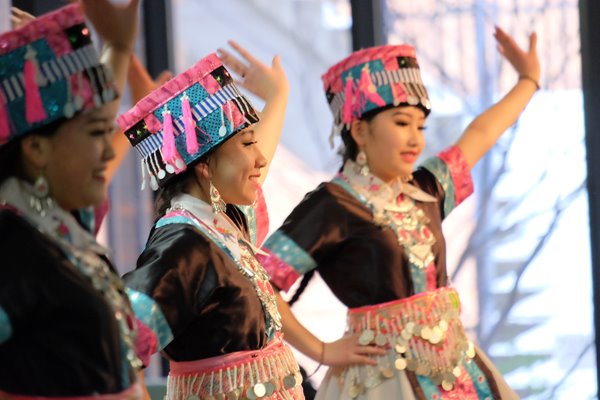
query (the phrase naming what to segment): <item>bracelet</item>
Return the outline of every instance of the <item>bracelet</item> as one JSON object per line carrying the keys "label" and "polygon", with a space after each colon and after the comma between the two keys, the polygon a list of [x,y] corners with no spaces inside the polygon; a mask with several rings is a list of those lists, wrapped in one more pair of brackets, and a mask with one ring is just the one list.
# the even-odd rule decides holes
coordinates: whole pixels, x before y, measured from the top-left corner
{"label": "bracelet", "polygon": [[527,80],[531,82],[535,85],[536,89],[536,91],[541,89],[539,88],[541,88],[538,81],[534,78],[528,75],[520,75],[518,80]]}
{"label": "bracelet", "polygon": [[317,373],[321,366],[323,365],[325,348],[325,344],[322,340],[321,343],[321,351],[320,355],[319,362],[318,366],[316,368],[310,375],[306,376],[306,380],[310,378]]}

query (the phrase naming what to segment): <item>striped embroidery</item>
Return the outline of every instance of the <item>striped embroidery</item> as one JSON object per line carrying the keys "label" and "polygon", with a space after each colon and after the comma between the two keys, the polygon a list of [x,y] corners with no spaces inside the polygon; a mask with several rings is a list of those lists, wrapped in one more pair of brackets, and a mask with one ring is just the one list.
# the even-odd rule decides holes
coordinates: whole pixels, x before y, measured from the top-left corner
{"label": "striped embroidery", "polygon": [[[232,100],[246,113],[248,109],[246,101],[236,89],[231,85],[227,85],[217,92],[195,105],[191,108],[192,114],[196,122],[200,121],[216,110],[222,107],[227,101]],[[162,147],[162,132],[158,131],[156,134],[152,134],[135,146],[141,156],[145,158],[158,150]],[[173,117],[173,125],[177,135],[185,132],[183,120],[183,116],[179,117]],[[244,108],[240,107],[243,103]]]}
{"label": "striped embroidery", "polygon": [[[419,71],[417,68],[406,68],[399,70],[371,72],[371,78],[376,86],[384,86],[393,83],[400,83],[405,86],[407,94],[419,97],[420,98],[427,98],[427,95],[423,86],[411,82],[420,80],[418,75]],[[331,99],[330,106],[334,114],[340,111],[343,106],[345,100],[344,91],[340,91]]]}
{"label": "striped embroidery", "polygon": [[[40,73],[45,77],[48,82],[53,83],[59,80],[63,80],[78,72],[88,69],[97,64],[97,58],[96,51],[92,45],[88,45],[58,58],[40,64]],[[23,73],[19,73],[8,78],[1,82],[0,85],[10,102],[16,99],[24,96],[24,78]]]}

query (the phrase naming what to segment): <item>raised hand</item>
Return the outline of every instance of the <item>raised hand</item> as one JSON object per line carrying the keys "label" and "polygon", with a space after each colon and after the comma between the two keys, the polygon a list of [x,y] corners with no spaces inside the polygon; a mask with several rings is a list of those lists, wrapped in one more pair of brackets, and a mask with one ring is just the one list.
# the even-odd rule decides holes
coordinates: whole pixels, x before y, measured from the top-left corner
{"label": "raised hand", "polygon": [[496,27],[494,34],[497,44],[498,50],[514,68],[520,77],[528,77],[533,79],[538,83],[540,78],[540,64],[537,52],[537,35],[534,31],[529,38],[529,48],[527,51],[518,46],[514,39],[499,27]]}
{"label": "raised hand", "polygon": [[241,59],[224,49],[218,48],[218,54],[225,65],[241,78],[237,83],[250,92],[267,102],[282,92],[286,94],[289,89],[289,84],[285,73],[280,63],[280,58],[278,55],[274,56],[270,67],[263,63],[234,41],[228,41],[229,45],[241,56]]}
{"label": "raised hand", "polygon": [[132,52],[138,26],[138,7],[140,0],[131,0],[126,4],[114,4],[109,0],[81,0],[85,14],[107,46],[111,46],[117,50]]}

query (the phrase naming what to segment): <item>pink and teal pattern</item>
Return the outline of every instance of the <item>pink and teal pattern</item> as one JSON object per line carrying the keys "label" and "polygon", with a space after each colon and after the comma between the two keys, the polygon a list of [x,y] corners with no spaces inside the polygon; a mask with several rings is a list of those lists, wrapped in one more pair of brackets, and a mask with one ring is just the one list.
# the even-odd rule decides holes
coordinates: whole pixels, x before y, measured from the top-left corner
{"label": "pink and teal pattern", "polygon": [[267,272],[271,277],[271,281],[280,289],[286,291],[291,287],[298,278],[313,269],[317,267],[315,260],[300,246],[284,233],[280,231],[277,231],[268,238],[263,247],[263,250],[270,254],[268,257],[258,257]]}
{"label": "pink and teal pattern", "polygon": [[170,178],[184,170],[220,144],[236,133],[259,121],[258,115],[250,103],[239,91],[230,75],[217,55],[213,53],[202,59],[189,69],[175,77],[142,99],[130,110],[118,118],[118,123],[132,145],[142,156],[142,173],[149,176],[151,189],[155,190],[164,185]]}
{"label": "pink and teal pattern", "polygon": [[86,27],[83,13],[79,4],[72,4],[39,17],[20,28],[0,35],[0,146],[33,130],[64,118],[70,118],[80,112],[94,109],[115,99],[118,95],[114,89],[112,72],[108,67],[102,64],[91,40],[90,30]]}
{"label": "pink and teal pattern", "polygon": [[473,193],[473,183],[470,168],[462,152],[458,146],[451,146],[446,150],[439,153],[437,157],[433,157],[426,160],[420,167],[424,168],[433,174],[444,190],[445,195],[444,200],[444,218],[449,215],[452,210]]}
{"label": "pink and teal pattern", "polygon": [[381,107],[405,105],[420,107],[427,116],[431,109],[428,93],[422,81],[416,55],[415,49],[408,45],[386,45],[364,49],[355,52],[330,68],[322,77],[327,99],[334,117],[334,125],[338,130],[356,120],[361,118],[364,113]]}

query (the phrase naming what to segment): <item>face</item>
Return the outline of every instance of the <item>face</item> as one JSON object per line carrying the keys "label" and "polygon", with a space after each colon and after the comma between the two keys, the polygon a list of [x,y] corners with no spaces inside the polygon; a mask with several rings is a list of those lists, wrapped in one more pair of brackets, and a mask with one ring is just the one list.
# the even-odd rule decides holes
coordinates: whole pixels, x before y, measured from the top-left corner
{"label": "face", "polygon": [[217,189],[226,203],[244,205],[252,204],[255,200],[262,168],[266,166],[267,161],[259,149],[253,128],[251,127],[235,135],[220,146],[210,158],[208,170],[213,184]]}
{"label": "face", "polygon": [[425,115],[421,109],[411,106],[402,106],[388,109],[379,113],[370,121],[358,121],[352,124],[352,136],[358,145],[366,154],[369,168],[373,174],[386,182],[409,175],[413,172],[415,162],[422,152],[425,145],[424,131]]}
{"label": "face", "polygon": [[[37,161],[48,181],[51,193],[59,205],[63,208],[70,211],[85,207],[98,205],[104,200],[106,192],[106,183],[105,172],[109,161],[115,156],[111,143],[114,127],[114,123],[105,106],[92,111],[80,114],[74,118],[62,123],[55,134],[49,137],[38,137],[41,156]],[[36,179],[35,171],[32,171],[33,178]]]}

